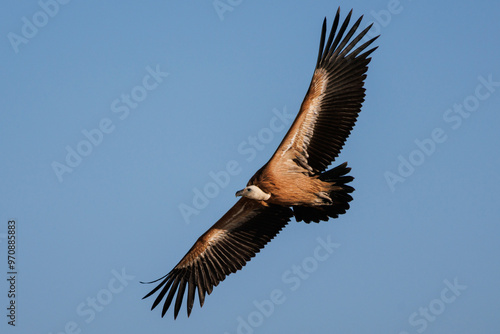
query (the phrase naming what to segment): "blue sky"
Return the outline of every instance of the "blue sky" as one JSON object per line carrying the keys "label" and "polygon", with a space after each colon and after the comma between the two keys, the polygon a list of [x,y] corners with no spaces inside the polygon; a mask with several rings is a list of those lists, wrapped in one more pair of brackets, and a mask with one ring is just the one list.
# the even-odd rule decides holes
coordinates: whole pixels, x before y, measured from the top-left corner
{"label": "blue sky", "polygon": [[[500,4],[494,2],[438,1],[283,1],[265,2],[220,0],[218,13],[213,1],[189,2],[115,2],[42,0],[4,3],[0,12],[2,112],[0,126],[0,250],[1,333],[188,333],[195,332],[226,333],[497,333],[499,329],[500,288],[499,244],[500,128],[500,47],[498,41]],[[350,211],[338,219],[311,225],[293,222],[239,273],[231,275],[208,296],[202,309],[196,304],[189,319],[184,308],[175,322],[170,311],[162,320],[159,310],[150,311],[152,300],[140,300],[152,287],[138,283],[158,278],[168,272],[202,234],[236,202],[234,195],[269,158],[287,130],[305,95],[315,64],[322,20],[326,15],[330,23],[339,5],[343,16],[354,7],[354,16],[365,15],[362,27],[374,20],[374,33],[382,33],[366,78],[367,97],[358,121],[337,163],[349,161],[356,189]],[[7,252],[8,220],[16,220],[16,329],[7,324],[8,284]]]}

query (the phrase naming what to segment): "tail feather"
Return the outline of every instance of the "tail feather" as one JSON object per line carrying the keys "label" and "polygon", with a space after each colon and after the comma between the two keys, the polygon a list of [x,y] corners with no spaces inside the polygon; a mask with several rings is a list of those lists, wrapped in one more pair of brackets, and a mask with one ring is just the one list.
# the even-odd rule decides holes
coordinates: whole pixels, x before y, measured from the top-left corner
{"label": "tail feather", "polygon": [[328,205],[310,207],[302,206],[293,206],[293,209],[295,217],[298,222],[303,221],[307,223],[314,222],[327,221],[331,218],[338,218],[339,214],[344,214],[349,208],[349,202],[353,199],[350,193],[354,192],[354,188],[346,184],[355,179],[347,174],[352,169],[348,167],[346,162],[332,169],[321,174],[319,178],[324,181],[333,183],[335,186],[329,195],[332,201],[332,203]]}

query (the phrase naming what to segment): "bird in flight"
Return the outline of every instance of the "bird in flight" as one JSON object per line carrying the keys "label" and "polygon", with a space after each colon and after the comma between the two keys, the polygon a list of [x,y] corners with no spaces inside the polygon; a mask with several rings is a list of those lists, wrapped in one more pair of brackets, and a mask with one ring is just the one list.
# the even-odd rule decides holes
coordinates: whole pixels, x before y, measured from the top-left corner
{"label": "bird in flight", "polygon": [[323,23],[318,56],[312,80],[298,114],[286,135],[271,158],[249,181],[246,187],[236,193],[241,199],[219,220],[200,237],[182,259],[168,274],[150,283],[160,282],[144,299],[158,292],[151,309],[157,307],[163,300],[162,318],[175,298],[174,319],[178,315],[187,288],[187,316],[191,313],[197,291],[200,307],[204,304],[205,294],[211,294],[214,288],[230,274],[239,270],[285,227],[292,217],[305,223],[326,221],[346,212],[352,199],[351,194],[355,189],[348,185],[354,178],[347,175],[350,169],[345,162],[332,169],[326,170],[339,154],[355,123],[365,97],[364,81],[370,60],[369,56],[377,47],[366,50],[378,36],[360,44],[362,39],[370,29],[370,25],[356,35],[362,16],[347,30],[352,14],[352,9],[339,28],[340,8],[336,14],[329,36],[326,41],[326,17]]}

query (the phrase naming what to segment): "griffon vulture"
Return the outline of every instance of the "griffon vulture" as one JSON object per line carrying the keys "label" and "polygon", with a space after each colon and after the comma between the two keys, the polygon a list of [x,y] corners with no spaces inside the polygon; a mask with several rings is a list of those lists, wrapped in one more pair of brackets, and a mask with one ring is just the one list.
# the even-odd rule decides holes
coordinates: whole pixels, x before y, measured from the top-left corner
{"label": "griffon vulture", "polygon": [[351,10],[337,32],[340,17],[338,9],[329,36],[326,41],[326,17],[323,23],[318,56],[311,83],[296,118],[272,157],[249,181],[246,187],[236,193],[241,199],[218,221],[199,238],[188,252],[168,274],[150,283],[161,281],[144,299],[160,291],[152,306],[152,310],[163,301],[162,318],[176,296],[174,306],[174,318],[177,317],[187,288],[187,314],[190,315],[197,290],[199,302],[203,306],[205,298],[226,276],[239,270],[285,227],[291,218],[308,223],[328,220],[346,212],[354,189],[347,184],[354,179],[346,174],[350,171],[346,163],[325,171],[339,154],[355,123],[365,97],[364,81],[370,60],[369,56],[376,48],[366,49],[378,36],[358,45],[372,25],[355,35],[361,22],[362,16],[347,30],[351,16]]}

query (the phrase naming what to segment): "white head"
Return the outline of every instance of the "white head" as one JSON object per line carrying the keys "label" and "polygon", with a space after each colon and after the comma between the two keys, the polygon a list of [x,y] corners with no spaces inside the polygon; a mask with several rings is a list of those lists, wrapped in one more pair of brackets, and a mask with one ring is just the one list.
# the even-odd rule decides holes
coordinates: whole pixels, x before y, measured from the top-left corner
{"label": "white head", "polygon": [[269,199],[271,195],[263,191],[258,187],[254,185],[251,185],[239,191],[237,191],[235,195],[238,196],[246,197],[250,199],[259,200],[264,200],[264,201]]}

